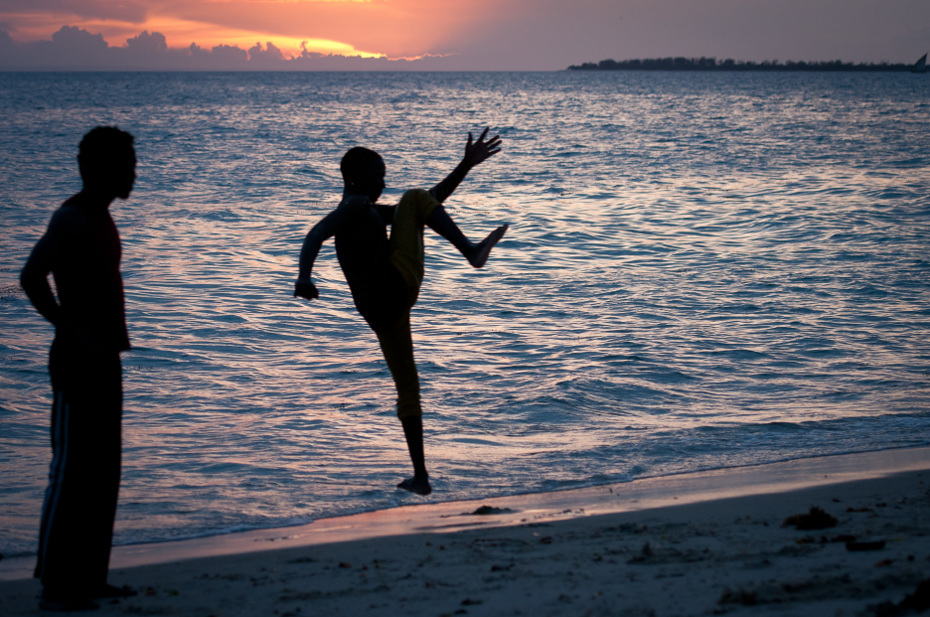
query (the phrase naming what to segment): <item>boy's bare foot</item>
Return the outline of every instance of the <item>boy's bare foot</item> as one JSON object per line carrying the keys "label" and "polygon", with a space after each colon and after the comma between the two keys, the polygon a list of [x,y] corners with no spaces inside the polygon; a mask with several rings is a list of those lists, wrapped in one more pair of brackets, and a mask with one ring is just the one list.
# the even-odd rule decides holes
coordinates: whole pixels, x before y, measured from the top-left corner
{"label": "boy's bare foot", "polygon": [[398,488],[412,492],[424,496],[429,495],[432,491],[428,478],[421,478],[414,476],[414,477],[406,479],[397,485]]}
{"label": "boy's bare foot", "polygon": [[474,252],[468,256],[468,260],[471,265],[476,268],[481,268],[486,262],[489,256],[491,250],[502,238],[509,227],[509,224],[504,224],[493,231],[483,240],[474,247]]}

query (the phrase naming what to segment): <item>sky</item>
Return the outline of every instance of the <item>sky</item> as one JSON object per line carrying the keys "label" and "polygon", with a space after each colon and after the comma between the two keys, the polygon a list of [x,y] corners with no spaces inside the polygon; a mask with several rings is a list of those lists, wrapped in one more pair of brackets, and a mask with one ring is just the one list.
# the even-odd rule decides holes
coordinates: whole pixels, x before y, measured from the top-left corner
{"label": "sky", "polygon": [[911,63],[930,49],[930,0],[0,0],[0,68],[244,69],[479,70],[562,70],[570,65],[609,59],[700,57],[753,61],[780,60]]}

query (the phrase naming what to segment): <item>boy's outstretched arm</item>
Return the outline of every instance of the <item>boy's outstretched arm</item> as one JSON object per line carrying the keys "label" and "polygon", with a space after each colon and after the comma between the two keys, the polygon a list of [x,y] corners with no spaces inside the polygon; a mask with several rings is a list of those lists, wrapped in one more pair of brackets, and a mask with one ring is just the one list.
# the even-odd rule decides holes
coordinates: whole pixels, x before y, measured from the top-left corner
{"label": "boy's outstretched arm", "polygon": [[314,262],[324,241],[334,235],[340,218],[338,209],[325,217],[310,230],[305,238],[301,251],[299,261],[299,272],[294,289],[294,297],[302,297],[308,300],[320,297],[318,291],[311,280],[311,274]]}
{"label": "boy's outstretched arm", "polygon": [[473,142],[473,135],[469,132],[464,155],[462,160],[450,174],[442,181],[431,189],[430,193],[441,203],[450,196],[472,168],[486,160],[500,151],[501,138],[497,134],[485,142],[490,127],[486,127],[477,140]]}

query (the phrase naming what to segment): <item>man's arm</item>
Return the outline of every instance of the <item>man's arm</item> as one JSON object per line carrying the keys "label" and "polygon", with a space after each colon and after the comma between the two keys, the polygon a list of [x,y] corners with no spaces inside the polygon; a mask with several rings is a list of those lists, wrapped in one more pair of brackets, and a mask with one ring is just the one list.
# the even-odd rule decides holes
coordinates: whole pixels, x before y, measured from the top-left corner
{"label": "man's arm", "polygon": [[429,191],[440,203],[444,202],[454,191],[472,168],[486,160],[500,151],[501,138],[497,135],[484,142],[490,127],[486,127],[477,140],[473,142],[473,135],[469,132],[463,159],[447,177]]}
{"label": "man's arm", "polygon": [[343,217],[342,211],[338,208],[325,217],[308,232],[302,247],[299,260],[299,273],[295,284],[294,297],[302,297],[308,300],[318,298],[319,294],[315,286],[311,281],[312,268],[319,251],[324,241],[335,234]]}
{"label": "man's arm", "polygon": [[67,212],[60,210],[53,215],[46,232],[35,245],[20,275],[20,284],[36,310],[56,328],[56,337],[64,336],[72,342],[88,350],[97,351],[104,349],[100,340],[92,333],[70,320],[53,294],[48,278],[56,263],[60,263],[75,254],[74,240],[84,236],[86,222],[83,215],[72,209]]}
{"label": "man's arm", "polygon": [[36,244],[21,273],[20,283],[28,298],[39,313],[54,326],[61,326],[62,318],[61,309],[52,291],[48,280],[48,276],[52,269],[54,253],[54,243],[48,231]]}

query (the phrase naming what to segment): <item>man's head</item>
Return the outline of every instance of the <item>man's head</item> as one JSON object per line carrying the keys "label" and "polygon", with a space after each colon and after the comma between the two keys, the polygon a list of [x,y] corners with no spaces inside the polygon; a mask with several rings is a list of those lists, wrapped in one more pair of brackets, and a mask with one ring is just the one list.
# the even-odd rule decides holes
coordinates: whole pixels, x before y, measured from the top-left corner
{"label": "man's head", "polygon": [[369,149],[361,147],[354,147],[347,152],[342,159],[340,167],[345,184],[345,193],[365,195],[374,203],[381,194],[385,186],[384,181],[386,170],[383,160],[379,154]]}
{"label": "man's head", "polygon": [[127,199],[134,185],[136,158],[133,143],[134,139],[132,135],[115,127],[98,126],[87,133],[80,142],[78,158],[79,168],[85,189],[123,199]]}

